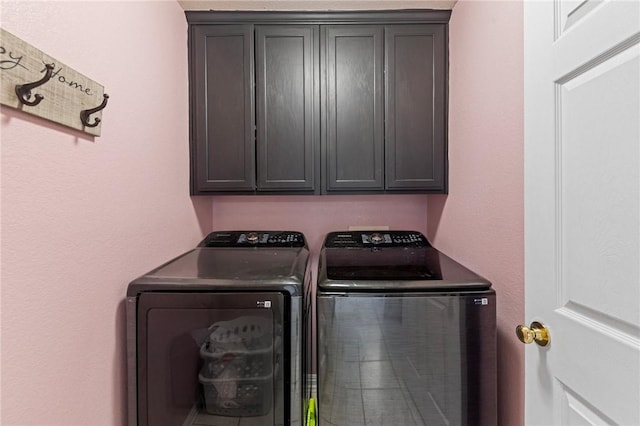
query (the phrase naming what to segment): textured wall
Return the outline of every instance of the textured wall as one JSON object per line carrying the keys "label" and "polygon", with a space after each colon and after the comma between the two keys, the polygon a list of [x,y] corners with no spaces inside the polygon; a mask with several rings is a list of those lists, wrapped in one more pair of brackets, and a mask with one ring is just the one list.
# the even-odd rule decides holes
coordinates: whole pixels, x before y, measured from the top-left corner
{"label": "textured wall", "polygon": [[[455,5],[451,25],[450,195],[446,196],[198,197],[188,198],[188,126],[186,51],[186,24],[180,7],[173,1],[130,2],[2,1],[0,21],[2,27],[104,85],[111,98],[104,116],[103,136],[92,141],[81,134],[9,109],[2,109],[2,253],[2,425],[124,425],[124,348],[122,300],[128,281],[190,247],[210,228],[289,228],[304,231],[316,252],[325,232],[353,225],[388,225],[394,228],[428,230],[437,247],[493,281],[499,294],[500,416],[502,426],[522,424],[523,352],[512,331],[516,323],[523,320],[522,163],[522,5],[515,2],[460,1]],[[313,9],[334,8],[335,3],[312,0]],[[279,9],[279,1],[264,1],[264,8]],[[394,8],[397,3],[389,0],[382,8]]]}
{"label": "textured wall", "polygon": [[111,98],[103,116],[102,137],[94,138],[5,107],[0,115],[2,136],[2,425],[124,425],[125,403],[124,321],[123,299],[128,281],[196,244],[210,226],[210,203],[200,200],[191,201],[188,194],[188,120],[186,26],[183,12],[177,2],[133,2],[1,1],[1,25],[5,29],[105,86]]}
{"label": "textured wall", "polygon": [[523,169],[523,9],[521,1],[472,1],[464,0],[457,3],[453,10],[450,26],[450,116],[449,131],[450,191],[449,196],[433,196],[429,198],[428,215],[429,234],[435,246],[491,280],[498,294],[498,323],[499,421],[502,426],[516,426],[523,423],[524,347],[515,337],[514,328],[524,320]]}
{"label": "textured wall", "polygon": [[426,218],[427,202],[427,195],[376,195],[372,196],[360,195],[342,196],[223,196],[213,197],[213,229],[286,229],[302,231],[305,235],[315,260],[321,247],[325,234],[332,231],[344,230],[351,226],[388,226],[392,229],[413,229],[425,233],[427,224]]}

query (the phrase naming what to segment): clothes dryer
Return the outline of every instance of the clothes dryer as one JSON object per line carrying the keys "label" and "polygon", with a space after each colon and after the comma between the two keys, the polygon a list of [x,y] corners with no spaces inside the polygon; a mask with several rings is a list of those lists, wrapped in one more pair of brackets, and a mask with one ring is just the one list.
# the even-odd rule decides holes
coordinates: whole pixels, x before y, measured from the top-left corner
{"label": "clothes dryer", "polygon": [[209,234],[198,247],[149,272],[129,284],[126,298],[129,403],[129,424],[140,426],[250,425],[269,426],[301,425],[303,406],[303,295],[310,282],[309,253],[303,233],[289,231],[221,231]]}

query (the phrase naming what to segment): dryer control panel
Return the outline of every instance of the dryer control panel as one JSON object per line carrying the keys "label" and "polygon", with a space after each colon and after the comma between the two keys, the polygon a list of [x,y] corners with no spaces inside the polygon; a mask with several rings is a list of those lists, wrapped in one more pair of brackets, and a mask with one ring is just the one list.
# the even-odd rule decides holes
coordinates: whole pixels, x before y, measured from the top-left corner
{"label": "dryer control panel", "polygon": [[328,248],[343,248],[347,247],[360,248],[377,246],[384,247],[430,247],[430,243],[422,233],[415,231],[347,231],[343,232],[332,232],[327,235],[324,246]]}
{"label": "dryer control panel", "polygon": [[302,233],[294,231],[217,231],[209,234],[199,245],[199,247],[266,247],[270,248],[287,247],[306,247],[305,239]]}

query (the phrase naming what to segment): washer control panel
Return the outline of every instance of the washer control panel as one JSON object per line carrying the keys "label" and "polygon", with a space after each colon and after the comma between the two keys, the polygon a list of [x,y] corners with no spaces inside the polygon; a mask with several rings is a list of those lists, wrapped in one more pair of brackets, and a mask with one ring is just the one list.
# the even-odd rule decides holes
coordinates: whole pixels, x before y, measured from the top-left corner
{"label": "washer control panel", "polygon": [[346,231],[344,232],[333,232],[328,234],[325,241],[325,247],[330,248],[335,248],[350,247],[361,248],[378,246],[385,247],[430,247],[429,243],[422,233],[415,231]]}
{"label": "washer control panel", "polygon": [[211,233],[200,243],[199,247],[269,247],[273,248],[282,247],[306,247],[305,237],[302,233],[294,231],[217,231]]}

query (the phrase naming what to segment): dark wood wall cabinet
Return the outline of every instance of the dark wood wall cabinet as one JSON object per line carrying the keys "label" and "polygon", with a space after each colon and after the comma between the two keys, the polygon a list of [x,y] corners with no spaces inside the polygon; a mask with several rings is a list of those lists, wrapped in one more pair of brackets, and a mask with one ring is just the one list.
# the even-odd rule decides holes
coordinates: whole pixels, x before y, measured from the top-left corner
{"label": "dark wood wall cabinet", "polygon": [[229,193],[234,194],[447,193],[448,23],[451,11],[437,10],[406,11],[336,12],[186,12],[189,30],[191,193],[197,195]]}

